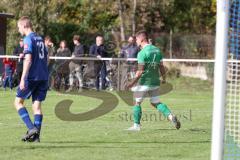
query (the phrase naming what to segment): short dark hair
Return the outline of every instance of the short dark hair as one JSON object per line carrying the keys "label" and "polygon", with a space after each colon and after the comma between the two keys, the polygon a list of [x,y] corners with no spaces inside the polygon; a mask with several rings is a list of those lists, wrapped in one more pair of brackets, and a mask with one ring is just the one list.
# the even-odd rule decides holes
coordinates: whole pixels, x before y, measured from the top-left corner
{"label": "short dark hair", "polygon": [[76,41],[80,42],[80,36],[78,35],[74,35],[73,38],[73,40],[78,40]]}
{"label": "short dark hair", "polygon": [[144,38],[142,39],[148,40],[149,39],[148,36],[149,38],[147,31],[143,30],[140,30],[142,31],[138,31],[136,34],[136,37],[140,36]]}
{"label": "short dark hair", "polygon": [[67,41],[66,40],[62,40],[61,39],[60,44],[63,43],[65,44],[65,47],[67,47]]}
{"label": "short dark hair", "polygon": [[45,36],[44,40],[48,40],[51,41],[51,37],[48,35],[46,36]]}

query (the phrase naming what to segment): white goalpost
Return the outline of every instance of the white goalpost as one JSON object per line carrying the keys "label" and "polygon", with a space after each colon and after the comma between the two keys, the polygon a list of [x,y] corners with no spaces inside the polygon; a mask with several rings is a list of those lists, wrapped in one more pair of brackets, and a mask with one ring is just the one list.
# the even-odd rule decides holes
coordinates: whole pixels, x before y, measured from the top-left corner
{"label": "white goalpost", "polygon": [[212,137],[211,156],[211,160],[236,160],[240,159],[240,80],[240,60],[239,62],[240,54],[240,0],[217,0],[217,14],[216,37],[215,53],[214,82],[214,103],[212,125]]}
{"label": "white goalpost", "polygon": [[226,90],[226,77],[227,59],[227,55],[228,49],[227,45],[228,37],[229,15],[229,0],[218,0],[217,3],[217,14],[216,35],[215,56],[214,79],[214,101],[212,125],[212,137],[211,156],[211,160],[222,160],[223,158],[224,133],[224,118]]}

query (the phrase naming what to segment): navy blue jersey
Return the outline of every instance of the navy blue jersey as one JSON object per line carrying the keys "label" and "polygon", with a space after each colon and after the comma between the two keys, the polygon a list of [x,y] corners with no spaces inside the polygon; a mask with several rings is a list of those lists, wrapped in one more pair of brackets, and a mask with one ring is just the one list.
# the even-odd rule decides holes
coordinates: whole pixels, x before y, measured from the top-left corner
{"label": "navy blue jersey", "polygon": [[29,36],[24,37],[24,49],[23,53],[26,55],[27,54],[31,54],[32,58],[32,63],[29,72],[27,76],[27,80],[39,81],[42,80],[48,80],[48,76],[47,59],[47,55],[48,53],[43,40],[40,36],[33,32],[28,35]]}

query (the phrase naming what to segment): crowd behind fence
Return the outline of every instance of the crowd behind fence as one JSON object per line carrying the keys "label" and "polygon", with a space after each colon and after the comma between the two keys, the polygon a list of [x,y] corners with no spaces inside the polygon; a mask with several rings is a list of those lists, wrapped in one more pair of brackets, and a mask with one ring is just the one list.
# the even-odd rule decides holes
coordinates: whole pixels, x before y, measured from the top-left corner
{"label": "crowd behind fence", "polygon": [[[67,92],[72,90],[81,92],[80,87],[84,89],[105,90],[121,90],[125,90],[126,84],[130,82],[135,76],[135,73],[137,69],[137,58],[107,58],[85,57],[58,57],[52,56],[48,58],[54,61],[53,66],[49,73],[49,83],[50,89]],[[168,72],[166,73],[171,77],[179,77],[179,75],[193,77],[203,79],[203,80],[212,79],[213,73],[213,64],[214,60],[194,59],[163,59],[163,60]],[[70,90],[70,74],[69,65],[71,61],[75,61],[76,63],[81,64],[80,73],[81,78],[82,76],[82,86],[79,85],[79,80],[75,70],[73,72],[72,83],[72,87]],[[105,61],[106,69],[105,85],[103,89],[101,76],[97,77],[99,70],[102,66]],[[19,74],[15,71],[13,75],[13,86],[18,85],[19,81]],[[19,60],[19,56],[0,56],[0,60],[7,57],[15,62]],[[99,78],[99,84],[98,89],[96,86],[96,78]],[[4,75],[2,75],[2,80],[4,79]],[[62,68],[63,65],[66,68]]]}
{"label": "crowd behind fence", "polygon": [[[80,93],[83,88],[101,90],[125,90],[125,87],[133,78],[137,69],[136,57],[140,49],[137,45],[135,36],[130,36],[126,42],[120,48],[118,54],[114,53],[116,48],[116,44],[108,41],[104,42],[104,36],[97,36],[94,43],[86,50],[85,45],[81,44],[79,35],[74,35],[72,39],[74,46],[73,52],[69,49],[66,41],[62,40],[59,44],[59,48],[57,50],[50,36],[44,36],[44,43],[48,51],[50,58],[48,62],[49,75],[49,88],[52,89],[69,91],[77,89]],[[205,36],[191,35],[178,36],[177,34],[172,34],[168,35],[164,34],[158,35],[153,35],[154,41],[150,38],[148,43],[154,43],[163,51],[164,57],[170,57],[171,61],[175,54],[169,52],[179,53],[180,58],[195,52],[200,53],[200,51],[206,53],[211,53],[212,46],[207,48],[205,44],[213,44],[212,41],[213,37],[210,35]],[[7,77],[8,81],[14,80],[15,84],[19,83],[22,71],[23,63],[23,39],[20,39],[18,46],[14,50],[12,54],[16,56],[9,57],[18,59],[13,62],[13,67],[17,71],[13,71],[13,76]],[[201,62],[201,60],[185,60],[184,62],[189,64],[197,62]],[[190,44],[187,48],[183,49],[184,44]],[[170,40],[173,45],[171,46],[167,45]],[[176,70],[174,72],[178,73],[177,65],[175,65]],[[6,74],[4,74],[2,79],[6,79]],[[176,63],[182,60],[175,59]],[[107,58],[112,56],[120,58]],[[205,43],[208,39],[211,43]],[[2,72],[4,67],[0,65]],[[212,62],[212,60],[204,60],[207,61]],[[189,73],[184,73],[185,75],[189,75]],[[5,80],[3,85],[7,83]],[[203,50],[204,48],[209,50]],[[197,48],[201,50],[196,50]]]}

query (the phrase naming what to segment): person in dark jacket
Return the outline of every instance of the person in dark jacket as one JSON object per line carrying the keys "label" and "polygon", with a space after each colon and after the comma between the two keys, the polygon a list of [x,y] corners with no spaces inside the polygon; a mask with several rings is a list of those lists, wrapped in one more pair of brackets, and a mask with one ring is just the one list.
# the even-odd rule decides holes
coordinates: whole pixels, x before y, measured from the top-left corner
{"label": "person in dark jacket", "polygon": [[[69,73],[69,60],[56,60],[56,70],[57,74],[56,85],[56,89],[59,90],[60,90],[61,82],[63,78],[64,80],[64,87],[65,91],[67,88]],[[58,48],[57,53],[55,56],[58,57],[71,57],[71,52],[69,48],[68,49],[67,44],[65,40],[62,40],[60,43],[60,48]]]}
{"label": "person in dark jacket", "polygon": [[[83,80],[82,65],[82,61],[78,60],[72,60],[69,64],[70,75],[69,76],[69,84],[70,86],[67,92],[69,92],[73,89],[74,77],[75,76],[77,78],[78,82],[78,91],[81,92],[82,90],[83,84]],[[80,36],[78,35],[74,35],[73,40],[74,46],[75,44],[74,53],[73,51],[72,56],[73,58],[78,57],[83,57],[84,55],[84,47],[80,42]]]}
{"label": "person in dark jacket", "polygon": [[[48,51],[48,57],[49,57],[55,56],[56,52],[54,44],[51,37],[50,36],[46,36],[44,39],[44,43]],[[55,60],[51,59],[48,58],[48,65],[49,77],[48,81],[49,89],[51,89],[53,85],[53,78],[52,80],[54,70],[53,69],[54,65],[54,61]]]}
{"label": "person in dark jacket", "polygon": [[[120,84],[121,82],[120,89],[121,90],[125,90],[127,82],[135,77],[135,73],[137,68],[137,64],[136,61],[126,61],[122,63],[121,68],[121,79]],[[120,56],[122,58],[137,58],[137,55],[140,50],[136,43],[136,37],[134,36],[130,36],[128,40],[128,44],[121,49]]]}
{"label": "person in dark jacket", "polygon": [[134,36],[130,36],[128,40],[128,44],[127,45],[122,47],[120,54],[120,57],[123,58],[137,58],[137,55],[140,49],[139,48],[136,43],[136,37]]}
{"label": "person in dark jacket", "polygon": [[[95,86],[98,91],[100,88],[100,77],[101,79],[101,89],[104,90],[106,89],[106,78],[107,74],[106,63],[105,61],[96,61],[94,65],[95,67],[95,71],[96,77]],[[104,44],[104,40],[102,36],[97,36],[96,39],[96,44],[94,44],[90,47],[90,51],[89,55],[92,57],[102,58],[103,57],[108,57],[108,53],[106,51]]]}
{"label": "person in dark jacket", "polygon": [[19,84],[21,79],[23,68],[23,61],[24,57],[23,59],[24,56],[23,51],[24,47],[23,43],[23,39],[20,39],[19,44],[14,50],[13,55],[18,56],[20,57],[18,58],[16,64],[16,68],[17,82],[18,80],[17,84]]}

